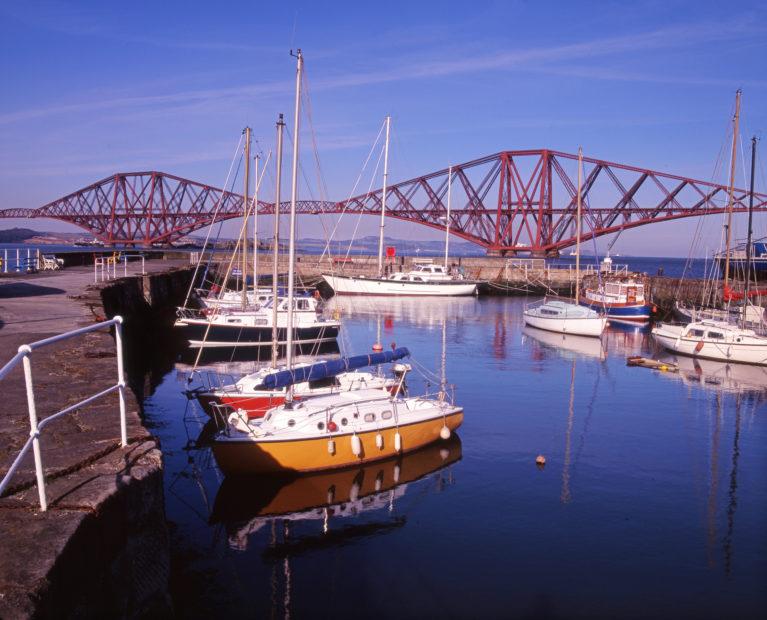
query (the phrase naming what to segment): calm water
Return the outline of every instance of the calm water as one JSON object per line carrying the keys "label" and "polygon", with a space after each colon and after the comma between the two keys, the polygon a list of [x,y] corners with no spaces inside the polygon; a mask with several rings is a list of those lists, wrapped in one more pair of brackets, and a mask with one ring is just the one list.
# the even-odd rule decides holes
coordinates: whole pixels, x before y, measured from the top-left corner
{"label": "calm water", "polygon": [[[522,330],[523,299],[507,298],[448,300],[341,300],[345,350],[367,352],[380,324],[383,342],[409,346],[416,360],[438,378],[444,326],[447,376],[467,414],[458,440],[391,462],[283,483],[271,479],[223,480],[207,449],[190,449],[206,419],[183,394],[185,367],[169,372],[146,402],[147,417],[164,445],[167,517],[172,526],[174,602],[183,616],[316,617],[629,617],[762,618],[767,612],[767,484],[767,369],[683,361],[680,375],[626,367],[626,355],[653,352],[648,334],[632,330],[610,330],[603,342]],[[539,453],[548,459],[543,470],[534,465]],[[412,393],[425,383],[413,377],[409,381]]]}

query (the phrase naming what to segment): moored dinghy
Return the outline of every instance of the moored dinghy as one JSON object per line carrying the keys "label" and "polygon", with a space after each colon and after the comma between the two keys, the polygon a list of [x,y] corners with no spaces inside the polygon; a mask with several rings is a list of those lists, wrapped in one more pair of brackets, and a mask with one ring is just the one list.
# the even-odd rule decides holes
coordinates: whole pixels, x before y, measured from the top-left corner
{"label": "moored dinghy", "polygon": [[582,148],[579,148],[578,159],[578,179],[576,229],[576,269],[575,292],[574,300],[549,300],[545,298],[541,301],[528,305],[523,313],[523,319],[526,325],[540,329],[561,333],[585,336],[600,336],[607,324],[607,319],[601,316],[595,311],[590,308],[579,305],[580,297],[580,255],[582,180]]}
{"label": "moored dinghy", "polygon": [[588,307],[559,300],[549,300],[545,299],[528,306],[523,313],[525,324],[540,329],[566,334],[571,334],[583,336],[601,336],[607,323],[607,319]]}

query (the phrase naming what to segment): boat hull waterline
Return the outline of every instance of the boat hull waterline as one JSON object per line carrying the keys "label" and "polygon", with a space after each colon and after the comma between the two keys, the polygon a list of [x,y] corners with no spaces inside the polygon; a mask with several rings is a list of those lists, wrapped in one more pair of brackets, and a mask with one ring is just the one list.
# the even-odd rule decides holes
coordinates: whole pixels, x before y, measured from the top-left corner
{"label": "boat hull waterline", "polygon": [[[425,420],[388,428],[357,433],[363,449],[358,457],[352,451],[352,433],[342,433],[299,440],[217,440],[213,446],[213,452],[218,465],[225,475],[240,475],[253,473],[308,472],[347,467],[393,457],[416,450],[437,441],[443,441],[439,435],[444,425],[452,432],[460,426],[463,420],[463,409],[455,408],[451,413]],[[399,453],[395,449],[395,435],[398,431],[401,437],[402,449]],[[382,449],[376,446],[376,436],[380,433],[383,438]],[[329,453],[328,442],[332,438],[335,444],[334,454]]]}
{"label": "boat hull waterline", "polygon": [[424,282],[370,278],[360,278],[330,275],[322,275],[325,281],[337,295],[366,295],[389,296],[470,296],[476,293],[476,283],[459,280]]}
{"label": "boat hull waterline", "polygon": [[682,337],[688,326],[663,325],[653,330],[652,335],[665,348],[676,353],[696,358],[727,362],[761,365],[767,365],[767,339],[759,339],[764,342],[749,343],[745,342],[714,342],[694,337]]}
{"label": "boat hull waterline", "polygon": [[587,301],[581,301],[581,305],[603,314],[611,320],[627,322],[636,322],[640,323],[649,322],[653,308],[648,304],[640,304],[636,305],[626,304],[622,305],[616,304],[615,305],[596,303],[591,303]]}
{"label": "boat hull waterline", "polygon": [[536,316],[524,313],[524,322],[529,326],[558,333],[595,337],[599,337],[603,332],[607,322],[607,319],[603,317],[589,318],[569,318]]}
{"label": "boat hull waterline", "polygon": [[[210,325],[205,319],[184,319],[176,322],[176,326],[181,329],[190,346],[197,347],[203,345],[207,347],[255,346],[272,346],[272,327]],[[294,344],[302,345],[329,342],[336,340],[339,332],[339,324],[326,325],[294,328]],[[286,328],[278,328],[278,345],[285,346],[287,339]]]}

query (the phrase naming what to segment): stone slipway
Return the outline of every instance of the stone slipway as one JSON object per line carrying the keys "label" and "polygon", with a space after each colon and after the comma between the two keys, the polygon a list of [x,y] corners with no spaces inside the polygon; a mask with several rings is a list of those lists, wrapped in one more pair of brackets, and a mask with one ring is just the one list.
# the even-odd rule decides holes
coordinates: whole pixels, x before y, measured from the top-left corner
{"label": "stone slipway", "polygon": [[[128,448],[119,446],[119,411],[116,393],[60,419],[42,432],[43,462],[47,478],[48,512],[40,512],[31,455],[26,459],[0,503],[0,618],[19,618],[69,615],[133,617],[170,611],[167,592],[168,566],[168,540],[164,513],[161,452],[156,441],[143,427],[136,397],[128,389]],[[164,275],[130,277],[122,283],[94,286],[92,268],[77,267],[47,274],[0,278],[0,367],[14,355],[19,346],[92,323],[119,309],[122,289],[143,292],[143,298],[150,297]],[[106,330],[92,333],[36,351],[31,358],[38,413],[40,419],[117,382],[114,339]],[[0,475],[4,475],[29,434],[29,423],[21,365],[0,382]],[[160,274],[176,266],[165,261],[147,261],[146,272]],[[128,306],[147,301],[128,299]]]}

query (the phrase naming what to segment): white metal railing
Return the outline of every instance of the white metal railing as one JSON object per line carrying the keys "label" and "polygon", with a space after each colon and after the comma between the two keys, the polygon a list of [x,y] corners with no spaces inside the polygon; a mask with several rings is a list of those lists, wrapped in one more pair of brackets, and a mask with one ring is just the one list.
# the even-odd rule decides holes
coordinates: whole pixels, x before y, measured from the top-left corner
{"label": "white metal railing", "polygon": [[94,258],[94,283],[103,282],[117,278],[118,263],[122,263],[123,278],[128,276],[128,262],[131,260],[141,260],[141,275],[146,275],[145,266],[145,256],[142,254],[134,255],[121,253],[110,256],[102,256]]}
{"label": "white metal railing", "polygon": [[[31,448],[33,450],[38,493],[42,512],[47,510],[47,502],[40,441],[40,432],[53,421],[115,391],[119,393],[120,425],[121,446],[127,446],[127,432],[124,371],[123,354],[122,327],[123,320],[121,316],[116,316],[112,319],[28,344],[21,345],[16,355],[0,369],[0,381],[21,362],[23,366],[30,423],[30,435],[0,483],[0,498],[8,486],[12,477]],[[69,406],[38,422],[35,396],[32,377],[31,355],[33,351],[54,343],[114,325],[115,331],[115,339],[117,358],[117,383],[73,405]]]}

